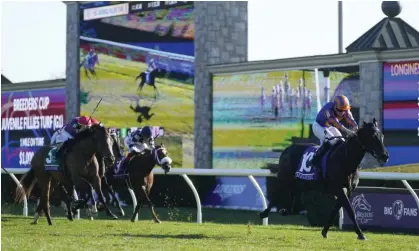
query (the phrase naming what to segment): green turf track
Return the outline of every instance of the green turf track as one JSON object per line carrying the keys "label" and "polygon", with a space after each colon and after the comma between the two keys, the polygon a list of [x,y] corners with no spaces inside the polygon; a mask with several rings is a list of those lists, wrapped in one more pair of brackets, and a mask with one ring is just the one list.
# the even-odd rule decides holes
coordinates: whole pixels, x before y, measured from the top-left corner
{"label": "green turf track", "polygon": [[2,250],[78,250],[223,250],[415,250],[419,248],[418,236],[391,234],[365,233],[369,241],[361,242],[356,239],[356,234],[351,231],[342,231],[332,228],[329,233],[329,239],[322,239],[319,228],[307,227],[303,216],[283,217],[273,213],[269,219],[272,225],[262,227],[255,212],[220,210],[222,209],[204,209],[203,214],[204,222],[201,226],[195,223],[195,209],[157,209],[159,217],[164,221],[160,224],[152,223],[148,210],[145,206],[141,211],[140,221],[132,224],[128,219],[112,220],[95,219],[94,221],[83,219],[70,222],[66,218],[57,217],[53,218],[55,226],[47,226],[45,218],[41,218],[38,225],[30,225],[31,218],[12,215],[2,215],[2,238]]}
{"label": "green turf track", "polygon": [[[131,215],[131,206],[125,208],[126,216],[116,220],[106,220],[103,212],[99,212],[99,218],[89,222],[82,211],[82,219],[71,222],[62,217],[64,211],[58,207],[51,207],[54,226],[48,226],[43,216],[37,226],[30,225],[32,217],[20,217],[22,205],[13,204],[11,205],[3,204],[1,224],[2,236],[2,250],[143,250],[295,250],[419,250],[419,237],[410,235],[374,233],[365,232],[369,241],[361,242],[356,240],[356,235],[351,231],[339,231],[333,227],[330,232],[328,241],[320,237],[320,228],[308,227],[304,216],[297,216],[283,217],[275,213],[270,214],[268,227],[261,226],[261,221],[255,212],[238,210],[209,209],[203,208],[203,225],[196,225],[196,208],[157,208],[156,210],[163,224],[153,224],[147,206],[140,210],[140,222],[132,223],[128,220]],[[419,163],[415,164],[373,169],[367,171],[389,172],[387,171],[417,173],[419,169]],[[30,205],[29,215],[33,215],[35,205]]]}

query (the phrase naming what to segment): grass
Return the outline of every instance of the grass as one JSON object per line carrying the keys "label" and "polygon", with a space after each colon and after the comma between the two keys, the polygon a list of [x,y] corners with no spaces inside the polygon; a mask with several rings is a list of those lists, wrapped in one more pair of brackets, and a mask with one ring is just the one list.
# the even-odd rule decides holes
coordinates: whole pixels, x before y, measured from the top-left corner
{"label": "grass", "polygon": [[411,164],[401,165],[385,167],[373,168],[365,170],[365,171],[372,172],[388,172],[407,173],[419,173],[419,163],[413,163]]}
{"label": "grass", "polygon": [[[262,226],[255,212],[238,211],[215,209],[203,209],[204,224],[196,225],[194,217],[195,209],[181,209],[176,212],[183,212],[177,216],[173,209],[157,209],[158,213],[163,222],[162,224],[155,224],[151,222],[147,208],[143,208],[141,212],[140,222],[132,223],[126,219],[118,220],[110,220],[98,219],[91,221],[83,219],[70,222],[65,218],[53,217],[54,226],[48,226],[44,217],[40,219],[39,225],[30,225],[31,218],[7,214],[2,216],[2,250],[31,250],[146,250],[292,250],[419,250],[418,236],[396,234],[366,233],[368,241],[362,242],[358,241],[354,232],[350,231],[337,231],[333,227],[329,233],[329,239],[323,239],[320,234],[320,228],[307,227],[303,216],[282,217],[277,214],[271,214],[269,226]],[[225,223],[217,223],[221,221]]]}

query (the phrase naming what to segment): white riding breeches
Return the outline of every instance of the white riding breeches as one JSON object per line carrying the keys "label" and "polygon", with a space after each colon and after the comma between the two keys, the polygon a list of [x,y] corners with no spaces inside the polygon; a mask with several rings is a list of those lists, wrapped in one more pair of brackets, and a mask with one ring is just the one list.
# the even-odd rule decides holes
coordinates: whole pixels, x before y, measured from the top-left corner
{"label": "white riding breeches", "polygon": [[133,151],[137,152],[138,153],[139,153],[145,150],[146,149],[148,149],[147,145],[144,143],[140,144],[137,144],[133,145],[130,147],[129,148],[129,153],[131,153]]}
{"label": "white riding breeches", "polygon": [[73,138],[66,130],[62,129],[57,131],[53,134],[50,144],[55,144],[62,143],[68,140],[69,139]]}
{"label": "white riding breeches", "polygon": [[[336,128],[332,126],[326,127],[324,127],[319,124],[315,121],[312,126],[314,135],[321,141],[321,145],[327,139],[325,138],[337,137],[342,136],[341,132]],[[330,141],[331,145],[335,145],[339,140],[344,140],[343,138],[339,139],[340,138],[336,138],[331,140]]]}

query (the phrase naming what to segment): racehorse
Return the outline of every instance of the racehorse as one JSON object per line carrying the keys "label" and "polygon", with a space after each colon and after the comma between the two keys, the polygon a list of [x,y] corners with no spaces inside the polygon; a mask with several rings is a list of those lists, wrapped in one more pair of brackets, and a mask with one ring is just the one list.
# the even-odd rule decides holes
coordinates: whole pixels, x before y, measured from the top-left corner
{"label": "racehorse", "polygon": [[139,211],[145,201],[147,202],[150,210],[152,214],[152,217],[155,223],[161,223],[154,211],[154,207],[149,197],[150,192],[153,184],[154,179],[154,175],[152,170],[156,164],[162,167],[166,174],[171,170],[171,165],[172,161],[170,157],[168,157],[168,153],[166,149],[163,144],[159,145],[156,145],[153,150],[147,149],[141,153],[137,154],[132,158],[128,164],[127,169],[128,177],[126,181],[129,188],[133,189],[136,195],[137,199],[137,205],[131,218],[131,221],[134,222]]}
{"label": "racehorse", "polygon": [[[94,125],[80,132],[72,139],[68,140],[61,146],[68,150],[63,159],[63,171],[55,165],[55,170],[47,170],[45,166],[52,166],[46,164],[54,164],[53,157],[54,153],[51,151],[55,148],[51,146],[45,146],[36,152],[31,161],[31,169],[22,177],[21,182],[23,188],[18,187],[16,193],[16,201],[21,202],[24,192],[29,197],[34,184],[38,182],[41,192],[40,202],[38,205],[34,219],[33,224],[38,222],[40,212],[43,210],[49,225],[52,225],[49,207],[49,199],[52,179],[62,183],[66,188],[67,193],[73,191],[74,187],[79,187],[83,185],[85,181],[92,184],[98,194],[100,201],[105,205],[101,187],[101,180],[99,174],[99,165],[94,153],[98,152],[102,153],[107,164],[113,163],[115,158],[111,150],[109,134],[107,130],[100,124]],[[68,212],[68,218],[72,220],[70,205],[72,199],[68,198],[66,201]],[[117,218],[109,209],[105,204],[107,214],[115,219]]]}
{"label": "racehorse", "polygon": [[[383,143],[384,137],[378,127],[375,117],[372,123],[363,122],[363,126],[359,128],[354,136],[348,137],[346,141],[335,145],[322,159],[322,166],[320,174],[307,165],[313,156],[318,147],[313,144],[294,144],[286,148],[279,158],[279,167],[277,175],[278,185],[273,197],[267,209],[260,213],[260,218],[266,218],[271,210],[272,206],[277,204],[278,200],[283,196],[285,203],[283,214],[287,212],[291,206],[292,202],[292,197],[296,190],[317,190],[337,196],[337,200],[330,214],[329,220],[325,224],[322,231],[322,236],[326,239],[329,228],[342,205],[347,212],[355,227],[355,230],[360,240],[366,240],[356,220],[354,212],[349,201],[349,197],[358,184],[359,180],[359,166],[366,153],[370,153],[383,166],[388,160],[389,156],[386,148]],[[318,174],[322,178],[315,178]]]}
{"label": "racehorse", "polygon": [[136,78],[135,81],[137,81],[140,77],[141,79],[141,81],[139,85],[137,90],[139,89],[141,93],[142,89],[146,83],[154,88],[154,92],[155,96],[156,99],[158,95],[159,97],[159,93],[157,88],[155,84],[155,81],[156,75],[159,71],[159,69],[156,69],[149,73],[148,77],[147,79],[147,75],[145,72],[141,72]]}
{"label": "racehorse", "polygon": [[[119,141],[114,134],[110,135],[113,155],[115,156],[115,163],[107,166],[106,165],[103,160],[103,155],[99,152],[96,157],[97,157],[99,165],[99,175],[101,178],[102,186],[102,190],[105,198],[108,205],[116,204],[119,210],[118,214],[121,216],[125,215],[124,211],[122,208],[113,188],[114,181],[113,176],[115,167],[118,163],[123,157],[122,151],[120,146]],[[86,183],[84,187],[80,191],[82,201],[76,206],[72,208],[74,214],[78,208],[87,208],[87,203],[91,198],[92,204],[93,213],[97,213],[96,201],[93,194],[91,184]]]}

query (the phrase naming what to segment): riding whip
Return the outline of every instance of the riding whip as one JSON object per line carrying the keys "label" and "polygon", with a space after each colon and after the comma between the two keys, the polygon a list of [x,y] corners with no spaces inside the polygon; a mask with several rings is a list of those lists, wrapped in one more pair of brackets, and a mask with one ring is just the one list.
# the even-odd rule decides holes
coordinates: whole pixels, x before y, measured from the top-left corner
{"label": "riding whip", "polygon": [[88,122],[90,122],[92,116],[95,112],[97,109],[103,98],[101,98],[94,109],[89,117]]}

